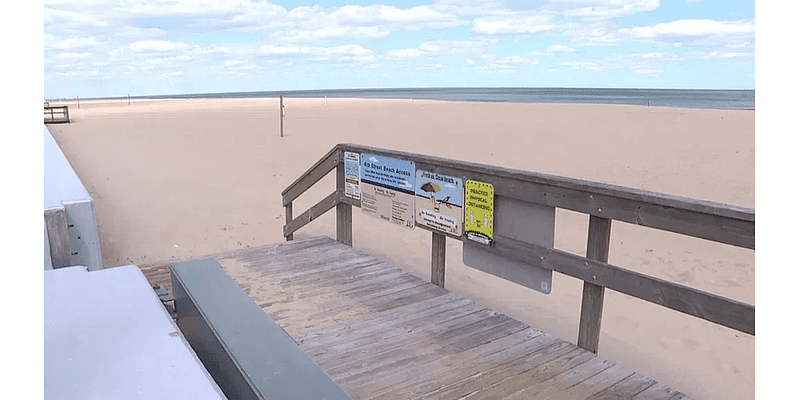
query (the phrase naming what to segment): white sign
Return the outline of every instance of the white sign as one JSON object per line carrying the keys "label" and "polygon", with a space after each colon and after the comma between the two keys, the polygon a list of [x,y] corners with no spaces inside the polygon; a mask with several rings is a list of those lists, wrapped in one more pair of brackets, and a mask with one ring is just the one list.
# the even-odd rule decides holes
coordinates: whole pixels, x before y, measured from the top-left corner
{"label": "white sign", "polygon": [[417,170],[416,181],[416,223],[446,233],[460,237],[462,232],[464,187],[462,179],[421,170]]}
{"label": "white sign", "polygon": [[345,196],[356,199],[360,199],[360,154],[352,152],[345,152],[344,167],[345,179]]}
{"label": "white sign", "polygon": [[410,229],[414,229],[414,190],[415,162],[362,153],[361,158],[360,178],[361,186],[361,208],[363,213]]}

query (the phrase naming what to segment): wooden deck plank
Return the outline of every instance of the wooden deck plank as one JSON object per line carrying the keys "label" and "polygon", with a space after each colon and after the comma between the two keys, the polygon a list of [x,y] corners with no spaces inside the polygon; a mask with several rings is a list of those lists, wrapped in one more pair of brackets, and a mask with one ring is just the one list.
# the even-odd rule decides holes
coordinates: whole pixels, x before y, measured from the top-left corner
{"label": "wooden deck plank", "polygon": [[[398,346],[405,342],[397,337],[406,331],[401,326],[391,331],[383,327],[377,327],[370,334],[357,337],[347,341],[328,346],[321,352],[310,353],[323,366],[330,359],[336,362],[345,361],[347,356],[350,352],[356,352],[363,356],[374,353],[386,346]],[[429,333],[429,339],[437,337],[440,341],[460,334],[467,334],[474,329],[479,329],[478,324],[483,323],[483,327],[487,324],[486,320],[492,317],[490,310],[483,309],[476,312],[472,312],[438,324],[436,328],[424,329],[419,329],[412,333],[407,335],[406,341],[419,340],[422,335]],[[497,322],[491,319],[488,323]]]}
{"label": "wooden deck plank", "polygon": [[571,346],[565,346],[570,350],[553,359],[541,360],[538,365],[525,365],[524,367],[529,369],[517,375],[506,374],[506,379],[499,375],[490,379],[484,376],[483,381],[492,384],[480,386],[471,393],[464,397],[473,397],[470,395],[476,395],[482,398],[493,398],[497,399],[506,398],[516,393],[524,390],[533,385],[549,379],[556,375],[591,359],[597,357],[594,353],[581,349],[575,349]]}
{"label": "wooden deck plank", "polygon": [[[641,399],[685,398],[683,394],[570,344],[405,272],[398,268],[327,237],[319,237],[221,252],[212,254],[270,317],[292,336],[305,352],[355,399],[420,398],[454,399],[459,398],[614,398],[618,396]],[[149,282],[169,282],[168,262],[141,267]]]}
{"label": "wooden deck plank", "polygon": [[657,383],[653,380],[640,374],[634,373],[625,379],[600,392],[591,396],[586,400],[607,400],[631,398]]}
{"label": "wooden deck plank", "polygon": [[[458,354],[449,355],[426,363],[419,364],[413,369],[396,372],[385,377],[352,389],[350,392],[362,398],[380,398],[409,397],[412,392],[425,393],[439,389],[447,383],[441,378],[447,376],[453,381],[457,381],[485,368],[501,363],[521,352],[525,352],[551,345],[553,340],[542,332],[529,328],[521,331],[499,339],[488,345],[480,346]],[[454,376],[458,374],[463,376]]]}
{"label": "wooden deck plank", "polygon": [[635,400],[669,400],[686,399],[686,396],[676,390],[659,383],[656,383],[632,398]]}
{"label": "wooden deck plank", "polygon": [[615,365],[597,374],[568,388],[564,393],[550,397],[556,399],[584,399],[602,391],[623,380],[635,373],[619,365]]}
{"label": "wooden deck plank", "polygon": [[[447,341],[431,346],[421,343],[414,343],[392,354],[383,353],[376,357],[362,362],[362,368],[347,374],[330,374],[347,387],[360,385],[407,368],[411,368],[415,365],[438,358],[448,354],[456,354],[497,338],[504,337],[520,331],[526,327],[522,324],[512,320],[501,325],[495,325],[482,329],[476,333],[455,337]],[[425,348],[425,351],[412,351],[416,348]]]}
{"label": "wooden deck plank", "polygon": [[438,312],[439,308],[454,304],[457,306],[461,305],[459,301],[472,302],[458,296],[452,292],[446,295],[412,304],[407,305],[383,312],[379,313],[373,313],[363,318],[347,322],[343,324],[331,326],[313,331],[296,337],[296,341],[306,349],[312,349],[317,346],[320,341],[324,341],[327,337],[340,336],[346,331],[354,331],[366,327],[381,326],[389,321],[393,321],[402,318],[427,317],[426,313],[434,313]]}
{"label": "wooden deck plank", "polygon": [[[376,382],[367,386],[373,386],[372,390],[378,395],[373,398],[388,398],[417,396],[440,390],[491,368],[496,368],[544,348],[555,345],[555,339],[543,332],[530,329],[526,329],[515,334],[499,339],[493,343],[471,349],[465,352],[444,357],[433,362],[422,365],[413,371],[406,373],[398,373],[386,379],[390,382]],[[376,390],[380,385],[384,385],[382,389]]]}
{"label": "wooden deck plank", "polygon": [[539,367],[575,350],[568,342],[558,341],[554,344],[541,349],[522,358],[519,358],[487,371],[483,371],[479,374],[474,375],[467,379],[425,396],[426,398],[445,399],[458,398],[462,396],[489,398],[502,398],[483,394],[483,391],[488,389],[505,380],[509,377],[515,376],[529,369]]}
{"label": "wooden deck plank", "polygon": [[569,387],[579,383],[615,365],[615,363],[599,357],[595,357],[587,361],[579,364],[574,367],[552,377],[532,385],[517,393],[506,398],[508,400],[539,399],[546,399],[559,394]]}
{"label": "wooden deck plank", "polygon": [[[392,325],[383,325],[379,323],[357,325],[343,333],[329,335],[335,337],[335,342],[342,343],[347,342],[349,347],[358,348],[365,352],[369,349],[364,346],[373,345],[387,346],[387,351],[389,346],[378,342],[394,340],[397,336],[414,334],[418,337],[428,331],[434,331],[446,329],[448,321],[454,320],[477,312],[478,308],[474,303],[451,301],[426,310],[415,315],[398,316],[392,321]],[[302,346],[310,354],[314,354],[329,347],[333,342],[327,339],[319,339]],[[459,319],[456,323],[461,323]]]}

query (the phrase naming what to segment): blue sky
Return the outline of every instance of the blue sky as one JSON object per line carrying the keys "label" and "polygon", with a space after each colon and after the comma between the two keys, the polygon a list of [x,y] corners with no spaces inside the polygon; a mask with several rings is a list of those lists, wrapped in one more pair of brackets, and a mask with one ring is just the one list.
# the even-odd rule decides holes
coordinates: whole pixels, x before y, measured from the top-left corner
{"label": "blue sky", "polygon": [[605,87],[755,89],[755,2],[723,1],[592,0],[492,1],[439,0],[431,1],[355,1],[161,0],[44,0],[44,97],[94,97],[244,91],[355,88],[441,87]]}

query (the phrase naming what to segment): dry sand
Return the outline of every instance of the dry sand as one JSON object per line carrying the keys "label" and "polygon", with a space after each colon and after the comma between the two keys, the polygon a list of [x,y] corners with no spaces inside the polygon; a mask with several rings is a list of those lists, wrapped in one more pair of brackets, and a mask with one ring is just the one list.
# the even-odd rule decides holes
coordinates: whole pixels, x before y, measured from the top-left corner
{"label": "dry sand", "polygon": [[[81,101],[80,110],[72,103],[69,111],[74,123],[49,127],[95,201],[104,265],[143,264],[280,241],[284,218],[279,193],[338,142],[349,142],[604,182],[749,207],[755,204],[755,112],[654,108],[640,106],[468,103],[409,100],[286,99],[285,137],[279,137],[278,99],[225,99],[137,101]],[[746,399],[755,395],[755,338],[614,292],[607,292],[599,354],[697,398]],[[613,222],[610,263],[750,303],[755,301],[755,252],[622,223]],[[449,240],[447,258],[447,288],[575,344],[580,309],[581,281],[554,273],[552,294],[544,295],[463,266],[460,242]],[[421,229],[410,231],[369,218],[354,208],[354,246],[423,278],[429,279],[430,233]],[[556,248],[584,255],[588,216],[557,211]],[[335,183],[332,174],[294,203],[296,216],[332,191]],[[334,216],[330,212],[294,234],[298,238],[320,235],[335,236]]]}

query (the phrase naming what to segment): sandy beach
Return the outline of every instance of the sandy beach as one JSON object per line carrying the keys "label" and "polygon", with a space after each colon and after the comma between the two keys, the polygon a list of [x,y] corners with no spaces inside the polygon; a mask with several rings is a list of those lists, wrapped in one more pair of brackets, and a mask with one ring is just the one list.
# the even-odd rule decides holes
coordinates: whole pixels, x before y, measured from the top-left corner
{"label": "sandy beach", "polygon": [[[50,130],[94,200],[105,267],[133,264],[143,265],[282,241],[283,212],[280,193],[337,143],[348,142],[603,182],[747,207],[755,206],[755,111],[678,109],[636,106],[442,102],[425,100],[330,99],[286,99],[285,137],[279,137],[278,99],[215,99],[90,101],[68,102],[72,124],[50,125]],[[698,399],[746,399],[755,397],[755,337],[607,290],[599,354]],[[614,221],[609,263],[749,303],[755,303],[755,252]],[[460,241],[448,240],[446,288],[570,342],[576,343],[582,282],[554,273],[552,294],[545,295],[462,265]],[[355,247],[426,279],[430,278],[430,233],[420,229],[411,231],[378,221],[353,209]],[[588,216],[557,209],[555,247],[576,254],[585,255]],[[297,216],[333,190],[335,183],[332,173],[293,204]],[[330,212],[294,234],[296,239],[322,235],[335,236],[334,214]]]}

